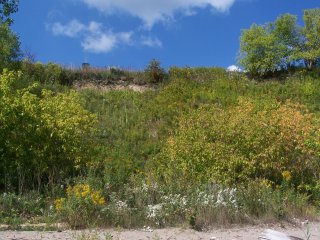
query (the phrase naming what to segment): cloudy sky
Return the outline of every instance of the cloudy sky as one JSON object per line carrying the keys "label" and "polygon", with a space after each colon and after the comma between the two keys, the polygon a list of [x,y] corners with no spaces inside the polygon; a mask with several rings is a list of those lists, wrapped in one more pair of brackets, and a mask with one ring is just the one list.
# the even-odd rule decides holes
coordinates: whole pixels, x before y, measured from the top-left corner
{"label": "cloudy sky", "polygon": [[154,58],[159,59],[163,66],[217,66],[226,67],[236,64],[237,54],[239,50],[239,39],[242,29],[249,28],[252,23],[260,24],[275,20],[278,15],[286,13],[292,13],[302,18],[303,9],[320,7],[319,0],[21,0],[19,11],[14,17],[15,21],[13,28],[19,35],[24,50],[35,55],[36,59],[44,63],[52,61],[64,65],[80,66],[82,62],[88,62],[94,66],[117,66],[130,69],[143,69],[150,60]]}

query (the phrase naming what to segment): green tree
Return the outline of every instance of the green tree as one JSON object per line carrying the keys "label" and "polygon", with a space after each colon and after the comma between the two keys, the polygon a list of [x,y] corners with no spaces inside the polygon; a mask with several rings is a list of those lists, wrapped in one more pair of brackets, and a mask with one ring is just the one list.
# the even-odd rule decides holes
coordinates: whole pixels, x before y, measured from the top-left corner
{"label": "green tree", "polygon": [[11,69],[15,63],[16,64],[20,56],[20,44],[18,36],[10,29],[10,25],[14,22],[10,15],[18,11],[18,6],[19,0],[0,0],[0,72],[2,72],[2,69],[6,67]]}
{"label": "green tree", "polygon": [[250,74],[260,76],[275,72],[283,66],[284,62],[285,52],[285,46],[279,43],[275,34],[273,34],[273,24],[268,24],[261,26],[254,24],[247,30],[243,30],[242,35],[240,39],[240,63]]}
{"label": "green tree", "polygon": [[10,16],[12,14],[17,12],[18,10],[18,8],[19,0],[0,0],[0,22],[3,23],[12,24],[13,20]]}
{"label": "green tree", "polygon": [[292,58],[296,60],[300,60],[304,61],[305,65],[308,69],[312,69],[316,67],[319,63],[320,55],[320,9],[309,9],[304,11],[304,18],[303,16],[305,26],[302,28],[301,33],[302,44],[296,48],[293,54]]}
{"label": "green tree", "polygon": [[145,70],[146,78],[147,76],[147,81],[151,83],[158,83],[164,80],[165,76],[166,76],[166,72],[165,71],[161,66],[159,61],[155,59],[154,59],[150,61],[150,62]]}
{"label": "green tree", "polygon": [[0,25],[0,72],[1,72],[3,68],[10,68],[14,67],[19,59],[21,54],[20,53],[20,44],[18,36],[12,32],[10,28],[8,23],[3,23],[1,24]]}
{"label": "green tree", "polygon": [[283,54],[283,63],[282,68],[289,67],[292,63],[293,65],[292,59],[293,61],[292,56],[297,48],[299,48],[302,44],[301,32],[301,28],[297,25],[297,16],[296,16],[289,14],[285,14],[279,17],[278,17],[274,24],[273,31],[273,33],[276,39],[277,43],[281,45],[282,46]]}
{"label": "green tree", "polygon": [[319,64],[320,54],[320,9],[310,9],[304,11],[304,27],[299,26],[297,23],[297,17],[290,14],[285,14],[279,17],[275,22],[262,25],[253,24],[250,29],[243,30],[240,40],[240,63],[244,68],[246,70],[253,75],[265,76],[266,75],[281,70],[285,70],[291,66],[295,66],[299,63],[303,62],[305,67],[309,69],[313,69]]}

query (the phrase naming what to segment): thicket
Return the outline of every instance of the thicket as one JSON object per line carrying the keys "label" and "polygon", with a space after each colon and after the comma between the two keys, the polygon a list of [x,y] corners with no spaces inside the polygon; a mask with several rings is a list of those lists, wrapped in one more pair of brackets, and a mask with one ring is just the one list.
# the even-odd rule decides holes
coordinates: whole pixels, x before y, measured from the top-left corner
{"label": "thicket", "polygon": [[303,19],[305,25],[302,27],[297,24],[297,16],[289,14],[285,14],[278,17],[276,21],[262,25],[253,24],[250,29],[243,30],[240,40],[240,63],[244,68],[248,72],[253,76],[269,76],[282,71],[289,71],[298,68],[304,68],[311,70],[319,67],[320,51],[320,9],[308,9],[304,11]]}
{"label": "thicket", "polygon": [[78,93],[71,90],[63,93],[55,92],[47,89],[43,89],[37,84],[30,85],[25,81],[20,73],[4,71],[0,77],[0,176],[0,187],[1,191],[15,191],[22,193],[28,190],[36,189],[40,191],[46,186],[52,188],[58,184],[63,184],[66,177],[71,176],[82,168],[88,161],[88,154],[90,148],[91,134],[94,130],[95,116],[84,109],[82,100]]}

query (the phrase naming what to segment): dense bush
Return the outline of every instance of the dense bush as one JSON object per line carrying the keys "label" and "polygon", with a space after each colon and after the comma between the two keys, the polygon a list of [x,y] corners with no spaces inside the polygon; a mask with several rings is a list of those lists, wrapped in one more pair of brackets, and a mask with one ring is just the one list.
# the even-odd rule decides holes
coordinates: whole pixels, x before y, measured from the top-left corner
{"label": "dense bush", "polygon": [[38,89],[38,85],[24,86],[20,86],[24,79],[17,73],[4,71],[0,78],[0,170],[0,186],[1,190],[19,190],[20,194],[23,190],[35,188],[39,190],[49,183],[50,188],[64,179],[85,164],[88,159],[88,154],[90,151],[90,134],[93,130],[93,125],[95,121],[95,117],[83,108],[83,101],[76,92],[70,91],[63,93],[55,93],[49,90],[43,89],[37,95]]}
{"label": "dense bush", "polygon": [[147,82],[152,83],[159,83],[163,81],[166,77],[166,73],[164,69],[160,66],[160,62],[158,60],[154,59],[150,61],[144,72],[145,73]]}
{"label": "dense bush", "polygon": [[238,105],[229,109],[221,109],[211,105],[202,107],[182,117],[178,128],[173,136],[169,138],[160,155],[156,157],[156,167],[161,178],[168,184],[176,183],[179,188],[211,182],[223,183],[230,185],[247,182],[259,178],[268,180],[277,185],[283,181],[282,173],[288,170],[292,177],[291,183],[295,185],[315,183],[314,177],[319,169],[318,147],[319,143],[318,134],[319,124],[314,115],[308,113],[306,109],[302,106],[288,102],[284,104],[279,104],[275,102],[268,102],[263,105],[241,99]]}

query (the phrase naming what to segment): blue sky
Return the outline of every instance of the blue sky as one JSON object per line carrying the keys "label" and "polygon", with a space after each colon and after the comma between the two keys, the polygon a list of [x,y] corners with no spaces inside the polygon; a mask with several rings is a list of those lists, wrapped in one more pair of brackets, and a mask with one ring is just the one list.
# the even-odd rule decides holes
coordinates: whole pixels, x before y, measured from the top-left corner
{"label": "blue sky", "polygon": [[241,34],[241,29],[249,28],[252,23],[262,24],[269,21],[273,21],[281,14],[288,13],[297,14],[302,25],[302,19],[303,9],[320,7],[320,0],[20,0],[19,11],[14,17],[15,21],[13,29],[20,37],[22,49],[35,54],[36,60],[46,63],[51,61],[68,66],[80,66],[82,62],[88,62],[93,66],[101,67],[106,66],[117,66],[129,69],[143,69],[151,59],[155,58],[159,60],[164,67],[177,66],[215,66],[226,67],[236,64],[236,59],[239,48],[239,38]]}

